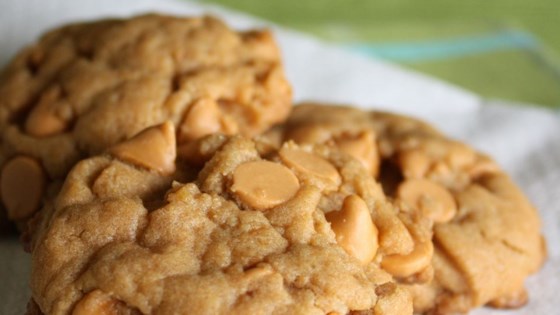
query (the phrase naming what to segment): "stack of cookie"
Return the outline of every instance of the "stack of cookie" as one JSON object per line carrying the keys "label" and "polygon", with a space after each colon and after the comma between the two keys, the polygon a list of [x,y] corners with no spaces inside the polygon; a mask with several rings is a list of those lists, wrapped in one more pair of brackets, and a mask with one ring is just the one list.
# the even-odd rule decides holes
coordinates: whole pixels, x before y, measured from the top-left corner
{"label": "stack of cookie", "polygon": [[537,212],[514,184],[490,158],[416,120],[380,112],[365,112],[349,107],[315,104],[292,106],[291,90],[283,72],[279,50],[269,31],[234,32],[212,17],[184,18],[148,14],[125,20],[107,20],[69,25],[52,31],[21,53],[5,68],[0,77],[0,196],[7,215],[23,232],[23,240],[32,257],[30,314],[460,314],[483,305],[512,309],[526,304],[525,277],[538,270],[546,255]]}

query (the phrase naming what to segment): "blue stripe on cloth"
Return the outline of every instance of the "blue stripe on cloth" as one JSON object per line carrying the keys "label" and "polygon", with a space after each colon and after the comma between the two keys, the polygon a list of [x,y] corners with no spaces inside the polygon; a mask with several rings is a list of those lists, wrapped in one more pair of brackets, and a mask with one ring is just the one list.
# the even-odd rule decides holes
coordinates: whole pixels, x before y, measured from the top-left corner
{"label": "blue stripe on cloth", "polygon": [[503,31],[495,33],[482,35],[438,40],[407,42],[381,43],[367,43],[353,44],[345,45],[350,49],[364,54],[394,61],[413,62],[434,60],[452,58],[503,50],[517,49],[522,50],[536,50],[539,45],[538,41],[530,34],[519,31]]}

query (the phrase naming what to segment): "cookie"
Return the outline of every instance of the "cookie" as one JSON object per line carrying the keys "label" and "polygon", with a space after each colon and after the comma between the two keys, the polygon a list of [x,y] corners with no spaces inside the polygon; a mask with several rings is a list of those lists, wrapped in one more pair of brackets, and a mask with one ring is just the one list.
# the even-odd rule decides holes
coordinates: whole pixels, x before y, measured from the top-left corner
{"label": "cookie", "polygon": [[[32,264],[31,287],[35,307],[47,314],[96,314],[104,312],[115,314],[330,314],[412,314],[412,300],[408,292],[394,282],[394,273],[408,276],[431,271],[431,224],[392,205],[385,197],[380,187],[353,158],[324,146],[299,146],[290,142],[278,148],[239,136],[213,135],[198,141],[187,149],[174,150],[173,123],[168,123],[151,128],[97,156],[80,161],[69,174],[57,198],[41,211],[32,246]],[[193,180],[186,163],[194,155],[203,166]]]}
{"label": "cookie", "polygon": [[540,268],[546,253],[544,241],[541,235],[538,213],[512,180],[488,157],[459,142],[446,137],[428,124],[412,118],[380,112],[365,112],[348,107],[313,104],[304,104],[296,107],[286,124],[269,132],[264,138],[276,145],[287,140],[293,140],[300,144],[321,143],[349,153],[369,170],[371,176],[379,179],[385,193],[396,204],[415,209],[434,222],[433,233],[434,254],[432,263],[435,273],[434,279],[426,284],[404,285],[413,293],[415,312],[445,314],[460,313],[484,305],[500,308],[517,308],[527,303],[527,294],[524,288],[525,279]]}
{"label": "cookie", "polygon": [[29,218],[42,203],[49,184],[62,179],[76,162],[86,157],[102,153],[107,147],[129,138],[147,127],[169,120],[177,127],[177,139],[181,144],[212,133],[255,135],[281,121],[288,115],[291,105],[291,89],[284,75],[278,48],[270,32],[260,30],[241,32],[234,32],[216,18],[208,17],[183,18],[159,15],[145,15],[126,19],[114,19],[68,25],[48,32],[36,43],[20,52],[0,75],[0,176],[0,195],[10,219],[20,221]]}

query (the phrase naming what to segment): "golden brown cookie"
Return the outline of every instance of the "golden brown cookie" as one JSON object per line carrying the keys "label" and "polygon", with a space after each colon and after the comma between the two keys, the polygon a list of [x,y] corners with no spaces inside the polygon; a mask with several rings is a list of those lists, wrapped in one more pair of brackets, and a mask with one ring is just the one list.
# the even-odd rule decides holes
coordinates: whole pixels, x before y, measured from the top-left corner
{"label": "golden brown cookie", "polygon": [[[412,314],[412,300],[408,292],[394,283],[392,273],[398,273],[414,281],[412,275],[430,268],[431,253],[412,253],[432,239],[429,222],[394,206],[385,199],[380,187],[364,170],[361,164],[348,156],[325,146],[300,146],[287,142],[278,149],[238,136],[213,135],[198,141],[186,151],[179,150],[180,158],[173,164],[175,151],[169,138],[173,124],[167,123],[144,131],[137,136],[108,150],[106,154],[86,159],[78,163],[69,174],[57,198],[42,211],[32,246],[32,295],[37,305],[45,314],[175,314],[179,313],[200,314]],[[203,167],[195,180],[190,180],[190,168],[183,166],[194,151]]]}
{"label": "golden brown cookie", "polygon": [[68,25],[48,32],[36,43],[23,50],[0,74],[0,195],[9,217],[14,220],[24,220],[30,217],[41,204],[49,183],[63,179],[72,166],[80,159],[103,152],[107,147],[129,138],[145,128],[169,120],[177,127],[177,139],[181,144],[211,133],[254,135],[281,121],[288,115],[291,104],[291,89],[284,76],[279,51],[269,31],[234,32],[217,19],[210,17],[183,18],[159,15],[145,15],[126,19],[114,19]]}
{"label": "golden brown cookie", "polygon": [[434,254],[432,262],[436,275],[431,283],[405,285],[414,295],[415,312],[431,312],[439,314],[448,314],[463,312],[482,305],[503,308],[513,308],[523,306],[528,299],[523,285],[526,278],[539,269],[546,254],[544,241],[540,232],[540,221],[537,212],[519,189],[503,171],[488,157],[457,141],[449,139],[427,124],[411,118],[380,112],[365,112],[348,107],[313,104],[304,104],[295,107],[286,124],[273,130],[262,138],[275,145],[287,140],[293,140],[300,144],[318,143],[337,148],[352,155],[366,167],[372,176],[378,178],[385,192],[394,203],[402,207],[415,209],[434,222]]}

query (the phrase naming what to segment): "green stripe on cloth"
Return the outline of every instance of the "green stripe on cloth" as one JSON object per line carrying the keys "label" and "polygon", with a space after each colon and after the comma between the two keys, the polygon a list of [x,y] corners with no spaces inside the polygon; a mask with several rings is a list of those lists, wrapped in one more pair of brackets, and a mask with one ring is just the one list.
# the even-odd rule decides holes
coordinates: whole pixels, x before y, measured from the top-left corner
{"label": "green stripe on cloth", "polygon": [[351,44],[347,46],[353,50],[385,59],[402,62],[415,62],[428,61],[453,58],[498,51],[519,49],[524,50],[538,50],[538,42],[529,34],[518,31],[501,31],[488,34],[474,36],[451,38],[437,40],[395,43],[363,43]]}
{"label": "green stripe on cloth", "polygon": [[262,17],[283,25],[312,34],[356,52],[399,63],[406,67],[432,75],[469,89],[484,96],[560,108],[560,35],[560,1],[554,0],[474,0],[466,1],[430,0],[377,0],[373,1],[357,0],[213,0],[208,2],[216,3]]}

